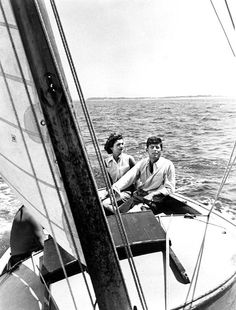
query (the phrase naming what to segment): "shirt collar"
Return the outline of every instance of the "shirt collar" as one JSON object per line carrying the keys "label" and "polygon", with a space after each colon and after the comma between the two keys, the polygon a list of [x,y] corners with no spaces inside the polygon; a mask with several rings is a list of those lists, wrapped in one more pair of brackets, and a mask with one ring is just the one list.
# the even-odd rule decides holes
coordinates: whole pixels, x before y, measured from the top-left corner
{"label": "shirt collar", "polygon": [[[108,163],[113,161],[116,162],[112,154],[107,157],[107,161]],[[122,156],[122,153],[118,158],[118,163],[121,158]]]}
{"label": "shirt collar", "polygon": [[[153,163],[153,167],[154,166],[160,163],[161,161],[162,156],[160,156],[160,157],[157,161]],[[149,157],[147,161],[147,166],[149,166],[150,161]]]}

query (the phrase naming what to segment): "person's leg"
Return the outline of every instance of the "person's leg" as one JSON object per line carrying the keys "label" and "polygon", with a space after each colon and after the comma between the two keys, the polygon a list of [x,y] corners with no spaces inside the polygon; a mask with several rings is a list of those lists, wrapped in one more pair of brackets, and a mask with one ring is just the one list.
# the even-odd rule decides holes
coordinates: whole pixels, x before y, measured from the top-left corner
{"label": "person's leg", "polygon": [[[114,214],[114,208],[113,206],[110,198],[107,198],[102,201],[102,203],[103,205],[107,215]],[[122,192],[121,191],[119,198],[116,198],[117,205],[119,206],[130,199],[131,197],[131,193],[129,192],[124,192],[126,191]]]}

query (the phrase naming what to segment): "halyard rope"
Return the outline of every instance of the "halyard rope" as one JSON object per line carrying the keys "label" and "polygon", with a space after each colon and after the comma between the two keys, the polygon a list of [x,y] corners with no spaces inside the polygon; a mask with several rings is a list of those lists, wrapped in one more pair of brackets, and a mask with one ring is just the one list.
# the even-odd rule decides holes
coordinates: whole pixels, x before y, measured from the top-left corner
{"label": "halyard rope", "polygon": [[54,0],[50,0],[52,8],[57,25],[70,67],[74,81],[80,100],[87,124],[92,140],[99,163],[108,191],[111,195],[111,200],[113,207],[114,212],[123,243],[124,244],[131,271],[134,279],[137,290],[143,309],[147,309],[147,305],[137,270],[135,266],[127,235],[125,231],[123,223],[117,204],[113,191],[111,189],[111,184],[104,163],[95,132],[84,98],[75,67],[72,58],[68,44],[66,38]]}
{"label": "halyard rope", "polygon": [[[194,296],[196,289],[198,278],[200,271],[201,263],[204,250],[205,243],[207,232],[208,227],[210,224],[210,216],[214,208],[215,204],[218,199],[224,185],[235,162],[236,158],[236,154],[234,154],[236,149],[236,141],[235,141],[231,154],[224,173],[222,180],[214,201],[208,214],[202,241],[194,270],[192,279],[186,298],[184,308],[187,306],[192,305],[194,298]],[[192,292],[191,301],[187,301],[190,295],[192,289]]]}
{"label": "halyard rope", "polygon": [[[12,46],[17,64],[20,72],[27,97],[33,112],[34,117],[41,140],[52,174],[58,194],[60,200],[62,204],[62,202],[59,190],[56,181],[49,157],[43,137],[39,126],[36,114],[34,107],[27,85],[23,70],[20,61],[16,47],[14,43],[5,12],[1,1],[0,3],[1,9],[4,19],[9,38]],[[29,160],[33,174],[35,179],[38,192],[41,198],[42,204],[44,208],[45,213],[48,220],[48,223],[52,233],[53,238],[56,240],[53,227],[49,217],[49,214],[44,200],[42,191],[41,191],[36,173],[32,159],[26,142],[24,136],[23,132],[13,98],[11,94],[10,88],[7,81],[4,70],[1,63],[1,70],[12,106],[18,125],[21,135],[24,146]],[[57,244],[55,241],[55,245],[59,259],[61,263],[64,274],[67,280],[68,286],[73,298],[73,296],[70,284],[67,278],[67,275],[59,249]],[[77,310],[76,306],[75,307]]]}

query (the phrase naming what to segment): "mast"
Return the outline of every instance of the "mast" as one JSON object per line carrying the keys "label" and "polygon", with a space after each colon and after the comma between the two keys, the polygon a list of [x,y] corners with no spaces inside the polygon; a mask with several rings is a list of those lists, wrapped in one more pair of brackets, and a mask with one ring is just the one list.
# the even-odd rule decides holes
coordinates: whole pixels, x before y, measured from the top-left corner
{"label": "mast", "polygon": [[[59,73],[48,44],[46,36],[43,29],[37,9],[33,0],[11,0],[11,3],[31,72],[36,88],[47,126],[57,162],[63,181],[65,189],[86,262],[93,285],[99,308],[103,310],[122,310],[131,309],[131,305],[120,267],[118,258],[100,202],[96,189],[95,183],[84,147],[70,110],[69,103],[63,88]],[[40,0],[39,5],[52,42],[59,65],[60,61],[45,8],[44,3]],[[62,67],[59,71],[63,74]]]}

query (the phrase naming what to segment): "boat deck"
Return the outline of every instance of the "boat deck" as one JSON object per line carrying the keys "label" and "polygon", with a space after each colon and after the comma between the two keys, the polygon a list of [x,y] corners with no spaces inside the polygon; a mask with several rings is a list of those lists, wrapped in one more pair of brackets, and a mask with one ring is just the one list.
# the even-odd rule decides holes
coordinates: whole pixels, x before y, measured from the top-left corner
{"label": "boat deck", "polygon": [[[236,240],[235,227],[224,219],[213,214],[211,216],[207,228],[207,232],[204,244],[203,241],[206,229],[206,225],[208,210],[200,206],[197,208],[190,199],[187,203],[187,211],[191,212],[187,214],[181,208],[186,201],[175,204],[174,208],[180,207],[179,212],[172,216],[165,214],[161,214],[157,219],[165,231],[168,229],[168,235],[170,239],[171,247],[192,282],[195,267],[200,253],[201,246],[205,247],[204,248],[198,280],[194,294],[191,291],[189,298],[194,295],[194,301],[193,306],[198,307],[210,302],[212,306],[208,305],[206,309],[233,309],[235,303],[234,299],[226,308],[220,308],[218,299],[218,295],[226,288],[225,294],[235,278],[236,266],[236,250],[233,246]],[[148,254],[135,256],[134,261],[146,300],[148,309],[165,309],[166,301],[169,309],[181,309],[185,302],[191,284],[185,284],[177,279],[176,274],[169,268],[165,272],[165,252],[160,249]],[[138,295],[130,268],[129,263],[127,259],[122,259],[120,262],[132,303],[141,309]],[[53,290],[56,297],[61,299],[57,291],[59,288],[59,283],[55,283]],[[193,204],[196,209],[192,212]],[[190,213],[194,216],[189,216]]]}
{"label": "boat deck", "polygon": [[[177,199],[180,206],[179,212],[173,215],[161,214],[155,217],[151,216],[154,222],[150,218],[143,228],[134,215],[129,215],[129,228],[126,233],[131,240],[131,247],[133,251],[135,265],[148,308],[164,310],[167,304],[168,309],[182,309],[191,285],[193,285],[193,275],[202,245],[204,248],[197,283],[194,294],[190,293],[188,301],[193,296],[194,301],[191,309],[224,310],[236,309],[235,298],[231,297],[232,291],[236,291],[235,279],[236,267],[236,250],[234,246],[236,242],[236,227],[220,216],[212,214],[208,223],[204,246],[203,242],[206,230],[207,211],[204,207],[184,198],[176,196],[170,197],[170,201]],[[19,268],[15,270],[13,275],[1,278],[0,303],[0,308],[7,309],[9,305],[19,305],[20,292],[27,282],[34,288],[40,302],[43,295],[41,291],[43,287],[42,282],[37,280],[35,276],[37,269],[36,265],[40,266],[40,253],[34,259],[34,266],[31,259],[24,262]],[[129,262],[125,257],[121,244],[121,240],[118,236],[115,240],[121,260],[120,263],[132,304],[142,310]],[[88,296],[82,273],[78,273],[69,278],[78,308],[87,309],[92,309],[91,302]],[[62,278],[50,285],[51,291],[60,309],[73,309],[73,300],[69,297],[69,292],[66,280]],[[169,244],[190,280],[190,284],[179,280],[172,268],[166,268],[166,257],[165,244]],[[19,296],[18,300],[7,300],[1,294],[14,287],[14,296]],[[88,273],[85,273],[93,297],[94,294]],[[187,207],[188,213],[183,212],[183,202]],[[145,222],[148,218],[149,212],[145,212]],[[135,231],[140,231],[138,240]],[[169,240],[165,242],[166,232]],[[158,234],[160,239],[154,240]],[[194,207],[195,212],[190,211]],[[123,217],[127,219],[127,214]],[[183,308],[190,309],[190,307]]]}

